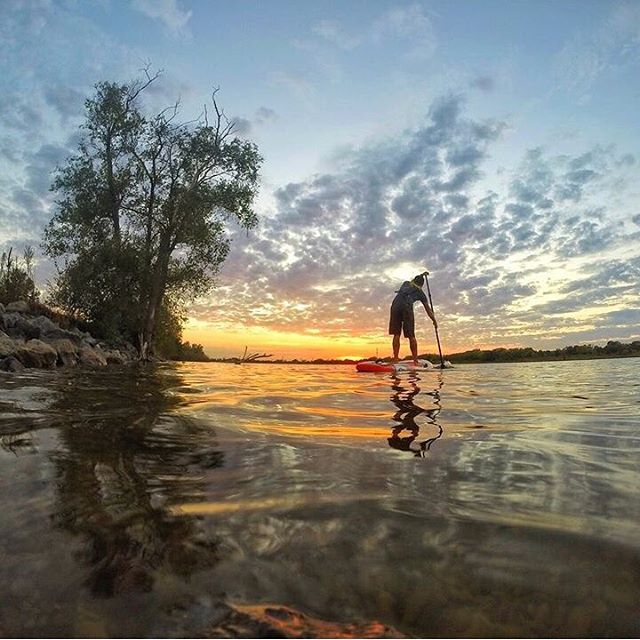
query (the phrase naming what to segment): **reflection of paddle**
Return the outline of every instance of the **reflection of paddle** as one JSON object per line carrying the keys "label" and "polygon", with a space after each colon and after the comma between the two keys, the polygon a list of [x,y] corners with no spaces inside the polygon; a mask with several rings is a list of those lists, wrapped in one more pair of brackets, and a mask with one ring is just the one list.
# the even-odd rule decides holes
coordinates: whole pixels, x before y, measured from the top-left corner
{"label": "reflection of paddle", "polygon": [[[425,279],[427,286],[427,290],[431,309],[435,318],[435,313],[431,295],[428,279],[428,273],[430,272],[426,271],[422,273],[425,277]],[[441,368],[444,370],[445,366],[442,354],[441,348],[437,326],[434,326],[437,343],[440,359],[441,364]]]}

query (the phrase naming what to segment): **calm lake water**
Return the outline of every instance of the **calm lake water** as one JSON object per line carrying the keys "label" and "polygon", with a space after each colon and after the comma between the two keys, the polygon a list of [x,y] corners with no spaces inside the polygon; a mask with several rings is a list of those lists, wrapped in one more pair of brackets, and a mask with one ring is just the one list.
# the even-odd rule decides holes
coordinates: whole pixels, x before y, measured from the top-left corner
{"label": "calm lake water", "polygon": [[167,365],[152,369],[77,370],[0,375],[0,634],[4,636],[195,636],[212,629],[221,604],[285,604],[320,619],[339,622],[379,621],[412,636],[640,636],[640,359],[523,364],[462,365],[452,370],[394,374],[357,374],[352,367],[201,364]]}

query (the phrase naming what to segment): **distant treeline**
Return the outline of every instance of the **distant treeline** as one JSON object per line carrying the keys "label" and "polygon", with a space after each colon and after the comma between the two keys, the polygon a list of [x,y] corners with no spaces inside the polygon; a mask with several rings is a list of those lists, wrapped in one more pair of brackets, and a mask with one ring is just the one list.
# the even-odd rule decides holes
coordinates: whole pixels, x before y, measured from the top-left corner
{"label": "distant treeline", "polygon": [[[624,343],[617,341],[608,341],[604,347],[590,344],[569,346],[553,350],[537,350],[530,347],[524,348],[499,348],[488,350],[476,349],[448,355],[445,358],[454,363],[513,362],[582,359],[640,356],[640,341],[634,341],[630,343]],[[439,356],[432,354],[420,357],[425,357],[435,363],[439,362]]]}
{"label": "distant treeline", "polygon": [[[640,341],[625,343],[617,341],[610,341],[604,346],[587,344],[583,345],[574,345],[552,350],[537,350],[530,347],[524,348],[499,348],[488,350],[475,349],[453,354],[446,354],[444,358],[454,364],[475,363],[518,362],[583,359],[625,357],[640,357]],[[263,364],[322,364],[326,365],[355,364],[358,360],[332,359],[316,359],[312,360],[296,359],[263,360]],[[441,359],[438,354],[427,353],[418,356],[422,359],[426,359],[437,365]],[[237,358],[208,359],[215,362],[239,363]],[[375,355],[365,359],[376,360]],[[388,357],[381,360],[389,360]]]}

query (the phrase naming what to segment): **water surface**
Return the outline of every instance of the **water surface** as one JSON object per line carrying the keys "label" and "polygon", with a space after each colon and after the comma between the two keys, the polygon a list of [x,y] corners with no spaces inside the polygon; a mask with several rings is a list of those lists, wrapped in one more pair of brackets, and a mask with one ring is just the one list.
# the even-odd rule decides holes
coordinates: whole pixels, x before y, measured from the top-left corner
{"label": "water surface", "polygon": [[637,532],[640,521],[640,388],[637,359],[523,364],[463,365],[451,370],[391,375],[357,373],[350,367],[202,364],[168,365],[155,368],[31,372],[0,377],[0,630],[4,636],[195,636],[211,631],[223,604],[286,604],[321,619],[340,622],[379,621],[413,636],[640,636],[640,544]]}

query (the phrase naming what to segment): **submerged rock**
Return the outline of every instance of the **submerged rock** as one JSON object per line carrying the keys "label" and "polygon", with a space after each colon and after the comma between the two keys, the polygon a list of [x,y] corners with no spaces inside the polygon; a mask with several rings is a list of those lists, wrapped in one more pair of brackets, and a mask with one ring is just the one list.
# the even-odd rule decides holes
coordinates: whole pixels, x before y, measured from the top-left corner
{"label": "submerged rock", "polygon": [[379,622],[334,622],[318,619],[285,606],[275,605],[234,605],[228,607],[227,612],[217,624],[203,635],[212,638],[401,638],[406,637],[395,629]]}

